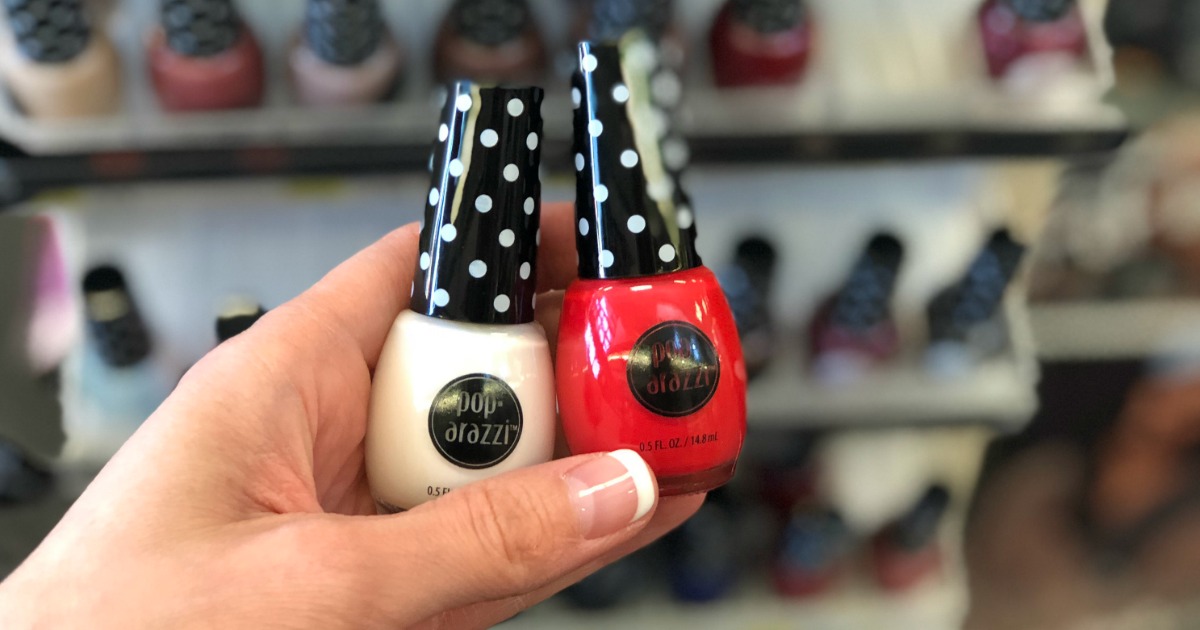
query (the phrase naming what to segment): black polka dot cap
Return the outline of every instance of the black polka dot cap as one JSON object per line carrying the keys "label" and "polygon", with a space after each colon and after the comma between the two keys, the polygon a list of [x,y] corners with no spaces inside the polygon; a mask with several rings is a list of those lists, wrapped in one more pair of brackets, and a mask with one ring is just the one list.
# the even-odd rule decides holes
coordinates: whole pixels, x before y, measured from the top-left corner
{"label": "black polka dot cap", "polygon": [[485,46],[500,46],[520,37],[523,31],[530,27],[532,17],[531,12],[525,0],[458,0],[450,10],[453,22],[460,35],[472,41]]}
{"label": "black polka dot cap", "polygon": [[1026,20],[1036,22],[1046,22],[1058,20],[1067,14],[1076,4],[1075,0],[1004,0],[1020,17]]}
{"label": "black polka dot cap", "polygon": [[93,268],[85,276],[83,282],[84,301],[90,332],[100,355],[107,364],[116,367],[132,367],[150,355],[151,341],[143,319],[129,290],[122,272],[114,266],[105,265]]}
{"label": "black polka dot cap", "polygon": [[788,30],[797,25],[807,17],[807,6],[804,0],[733,0],[732,8],[739,21],[749,25],[758,32],[765,33],[774,33]]}
{"label": "black polka dot cap", "polygon": [[8,14],[9,23],[18,48],[25,57],[40,63],[62,63],[75,58],[85,50],[90,39],[91,31],[83,5],[82,0],[5,0],[4,4]]}
{"label": "black polka dot cap", "polygon": [[543,124],[541,114],[543,89],[535,87],[484,87],[462,80],[450,86],[432,158],[433,170],[411,307],[419,313],[445,319],[482,324],[523,324],[533,322],[540,215],[540,166]]}
{"label": "black polka dot cap", "polygon": [[1000,307],[1007,287],[1017,272],[1025,252],[1025,247],[1013,239],[1007,230],[1000,230],[992,234],[985,248],[973,262],[962,280],[933,299],[928,307],[930,336],[933,341],[948,340],[964,341],[974,327],[991,319]]}
{"label": "black polka dot cap", "polygon": [[309,0],[305,25],[305,37],[309,46],[322,60],[335,65],[355,65],[363,62],[377,51],[386,34],[386,29],[377,0]]}
{"label": "black polka dot cap", "polygon": [[161,17],[168,45],[177,53],[190,57],[207,57],[217,55],[231,48],[236,44],[241,33],[241,18],[232,0],[162,0]]}
{"label": "black polka dot cap", "polygon": [[686,164],[686,146],[672,128],[671,109],[675,103],[661,98],[663,77],[674,77],[673,72],[662,65],[657,48],[641,35],[628,35],[615,44],[582,43],[579,47],[580,70],[573,78],[572,96],[575,107],[574,166],[577,172],[577,236],[580,278],[624,278],[676,272],[698,267],[702,262],[695,248],[696,235],[692,205],[677,176]]}

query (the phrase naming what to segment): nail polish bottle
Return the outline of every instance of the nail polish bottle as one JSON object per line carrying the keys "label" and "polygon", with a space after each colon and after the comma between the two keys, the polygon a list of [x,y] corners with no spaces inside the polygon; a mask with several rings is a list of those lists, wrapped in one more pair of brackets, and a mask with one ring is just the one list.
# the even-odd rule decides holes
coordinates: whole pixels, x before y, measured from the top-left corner
{"label": "nail polish bottle", "polygon": [[[686,54],[686,38],[674,18],[674,0],[586,0],[576,4],[578,9],[572,31],[572,41],[616,42],[632,31],[637,31],[652,41],[662,52],[664,65],[675,70],[683,68]],[[574,50],[571,50],[572,65],[574,65]]]}
{"label": "nail polish bottle", "polygon": [[676,600],[691,603],[705,603],[720,600],[733,590],[738,580],[739,536],[730,509],[719,495],[710,497],[694,516],[664,538],[669,551],[668,578],[672,594]]}
{"label": "nail polish bottle", "polygon": [[802,0],[728,0],[717,16],[710,34],[714,78],[717,85],[723,87],[790,84],[798,82],[804,76],[814,43],[813,21],[806,2]]}
{"label": "nail polish bottle", "polygon": [[384,101],[393,93],[398,83],[403,61],[403,53],[386,26],[377,0],[309,0],[303,30],[296,38],[289,55],[289,69],[298,102],[309,106],[326,107],[362,105]]}
{"label": "nail polish bottle", "polygon": [[1008,230],[998,230],[992,234],[985,247],[970,266],[965,276],[961,280],[937,295],[928,306],[929,345],[926,351],[926,367],[931,373],[943,377],[955,377],[968,373],[978,363],[1003,351],[1009,340],[1001,310],[1006,290],[1017,272],[1026,247],[1013,240]]}
{"label": "nail polish bottle", "polygon": [[5,3],[13,49],[0,56],[5,82],[18,104],[29,117],[45,119],[64,119],[115,114],[121,105],[120,62],[112,43],[104,32],[91,27],[82,0],[10,0]]}
{"label": "nail polish bottle", "polygon": [[434,168],[411,304],[395,321],[376,368],[366,440],[366,464],[372,491],[383,511],[406,510],[477,480],[550,460],[554,450],[556,420],[552,362],[545,333],[534,319],[540,204],[539,174],[543,91],[539,88],[486,88],[460,81],[450,89],[434,153]]}
{"label": "nail polish bottle", "polygon": [[545,69],[546,57],[545,45],[526,0],[456,0],[442,23],[435,44],[435,76],[441,81],[464,79],[497,83],[534,83],[539,81]]}
{"label": "nail polish bottle", "polygon": [[106,462],[165,399],[174,386],[175,378],[155,359],[149,331],[122,272],[114,266],[104,265],[92,269],[84,276],[83,289],[89,336],[84,346],[78,369],[72,369],[77,386],[63,389],[64,429],[68,438],[63,452],[65,460],[96,464]]}
{"label": "nail polish bottle", "polygon": [[1075,0],[986,0],[978,12],[978,22],[989,73],[994,78],[1001,78],[1021,59],[1031,55],[1051,53],[1082,59],[1088,55],[1087,30]]}
{"label": "nail polish bottle", "polygon": [[813,375],[817,380],[830,385],[844,385],[856,381],[869,369],[894,357],[900,350],[898,330],[891,313],[891,301],[903,255],[902,244],[892,235],[881,234],[872,238],[863,254],[854,265],[845,284],[820,307],[810,327],[809,336]]}
{"label": "nail polish bottle", "polygon": [[64,221],[55,215],[44,214],[29,219],[32,244],[30,257],[35,261],[30,286],[30,307],[25,346],[31,369],[36,376],[52,374],[69,354],[81,335],[81,328],[77,314],[79,307],[74,287],[69,277],[64,245]]}
{"label": "nail polish bottle", "polygon": [[763,237],[753,236],[738,243],[733,263],[721,269],[718,273],[719,280],[735,318],[747,367],[748,378],[752,381],[769,365],[775,353],[775,330],[769,299],[777,256],[774,246]]}
{"label": "nail polish bottle", "polygon": [[732,314],[713,273],[703,266],[695,247],[696,230],[689,199],[662,162],[661,131],[667,117],[649,98],[650,79],[660,67],[655,48],[643,38],[625,37],[619,45],[580,44],[580,65],[573,88],[580,98],[575,115],[579,276],[565,295],[558,342],[557,385],[564,434],[573,453],[631,449],[640,453],[654,470],[663,496],[706,491],[722,485],[732,476],[746,431],[746,371]]}
{"label": "nail polish bottle", "polygon": [[942,556],[937,537],[939,526],[948,508],[950,497],[948,490],[943,485],[932,485],[908,513],[886,527],[872,539],[870,546],[873,571],[875,578],[882,588],[891,592],[904,591],[916,585],[926,577],[937,572],[942,565]]}
{"label": "nail polish bottle", "polygon": [[805,506],[796,509],[781,538],[779,549],[772,568],[772,577],[775,589],[781,595],[794,598],[812,597],[828,592],[846,572],[849,564],[850,530],[840,515],[835,511],[815,506]]}
{"label": "nail polish bottle", "polygon": [[53,485],[54,478],[52,474],[35,463],[16,445],[4,439],[0,439],[0,507],[8,507],[30,503],[45,495]]}
{"label": "nail polish bottle", "polygon": [[243,22],[233,0],[161,0],[161,24],[151,33],[148,51],[149,69],[161,106],[168,111],[192,111],[249,108],[259,106],[263,100],[265,80],[263,56],[255,36]]}
{"label": "nail polish bottle", "polygon": [[562,596],[568,604],[577,609],[589,611],[609,610],[626,604],[646,589],[648,569],[644,551],[623,558],[598,570],[594,573],[563,591]]}
{"label": "nail polish bottle", "polygon": [[223,343],[244,332],[256,323],[260,318],[266,314],[266,310],[259,304],[239,298],[234,300],[222,311],[217,320],[215,328],[218,344]]}

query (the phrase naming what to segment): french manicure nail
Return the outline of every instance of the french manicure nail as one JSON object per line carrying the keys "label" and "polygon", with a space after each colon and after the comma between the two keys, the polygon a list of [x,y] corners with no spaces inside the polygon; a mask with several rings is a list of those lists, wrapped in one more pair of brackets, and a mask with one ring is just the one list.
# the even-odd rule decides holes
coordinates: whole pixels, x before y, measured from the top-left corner
{"label": "french manicure nail", "polygon": [[569,497],[576,509],[580,522],[580,530],[585,539],[596,539],[613,534],[646,516],[655,504],[657,497],[657,485],[646,463],[638,454],[630,450],[620,450],[592,460],[569,471],[564,477],[568,486]]}

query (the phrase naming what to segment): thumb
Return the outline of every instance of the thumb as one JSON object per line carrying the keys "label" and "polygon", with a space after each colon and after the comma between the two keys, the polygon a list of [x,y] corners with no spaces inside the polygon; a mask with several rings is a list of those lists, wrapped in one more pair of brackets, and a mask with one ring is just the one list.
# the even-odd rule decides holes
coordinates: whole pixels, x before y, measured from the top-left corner
{"label": "thumb", "polygon": [[395,620],[419,620],[468,605],[523,596],[565,578],[636,536],[648,523],[658,501],[657,483],[645,461],[633,451],[626,450],[605,454],[584,455],[523,469],[459,489],[440,499],[399,515],[360,520],[352,526],[369,572],[387,590],[383,600],[402,600],[400,592],[412,597],[390,616]]}

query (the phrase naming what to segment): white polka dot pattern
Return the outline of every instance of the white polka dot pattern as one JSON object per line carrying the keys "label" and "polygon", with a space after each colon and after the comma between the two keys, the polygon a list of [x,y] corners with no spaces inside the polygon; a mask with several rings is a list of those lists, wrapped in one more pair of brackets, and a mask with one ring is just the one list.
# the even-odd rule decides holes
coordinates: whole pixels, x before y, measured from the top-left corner
{"label": "white polka dot pattern", "polygon": [[448,92],[431,161],[432,180],[422,232],[411,309],[433,317],[484,324],[518,324],[533,321],[534,273],[539,233],[540,167],[542,122],[541,114],[542,90],[538,88],[479,87],[469,82],[458,82]]}

